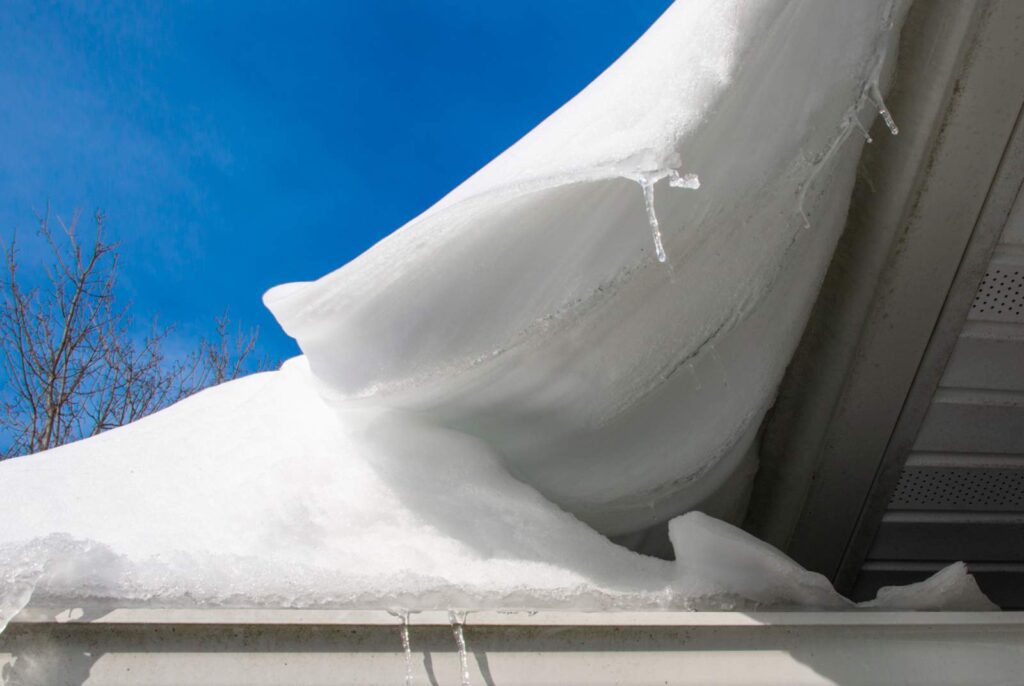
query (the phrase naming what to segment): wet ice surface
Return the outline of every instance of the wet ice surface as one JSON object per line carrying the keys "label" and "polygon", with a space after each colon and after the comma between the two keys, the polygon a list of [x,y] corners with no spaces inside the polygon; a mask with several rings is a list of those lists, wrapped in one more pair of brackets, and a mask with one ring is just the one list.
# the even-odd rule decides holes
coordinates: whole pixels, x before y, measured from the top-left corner
{"label": "wet ice surface", "polygon": [[[799,338],[845,218],[864,126],[859,117],[877,110],[897,133],[880,91],[905,5],[884,0],[803,3],[694,0],[673,5],[639,42],[588,88],[431,209],[347,266],[312,283],[280,285],[265,302],[306,353],[280,370],[221,385],[129,426],[51,452],[0,463],[0,615],[8,619],[22,604],[94,601],[115,604],[394,608],[726,609],[773,606],[850,607],[824,580],[734,527],[690,510],[728,499],[752,473],[748,451]],[[988,605],[960,566],[926,587],[885,597],[901,606]],[[636,555],[599,534],[628,534],[669,519],[675,562]]]}

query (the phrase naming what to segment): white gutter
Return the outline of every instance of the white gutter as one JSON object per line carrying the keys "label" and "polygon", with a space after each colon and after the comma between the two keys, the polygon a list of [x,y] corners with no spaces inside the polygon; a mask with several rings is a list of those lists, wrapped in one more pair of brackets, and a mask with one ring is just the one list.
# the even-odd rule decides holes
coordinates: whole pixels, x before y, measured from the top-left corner
{"label": "white gutter", "polygon": [[[470,684],[880,684],[994,684],[1024,682],[1024,612],[987,613],[955,612],[638,612],[604,613],[543,611],[539,612],[469,612],[462,620]],[[44,611],[23,611],[0,637],[0,673],[5,684],[403,684],[407,675],[398,617],[381,611],[201,609],[120,609],[98,613],[79,610]],[[409,616],[413,684],[459,684],[462,677],[458,651],[447,612],[425,612]]]}

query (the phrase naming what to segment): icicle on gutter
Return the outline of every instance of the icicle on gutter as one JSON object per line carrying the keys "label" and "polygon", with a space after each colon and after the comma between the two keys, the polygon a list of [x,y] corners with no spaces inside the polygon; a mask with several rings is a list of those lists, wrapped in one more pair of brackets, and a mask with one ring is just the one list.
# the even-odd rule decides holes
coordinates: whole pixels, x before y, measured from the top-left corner
{"label": "icicle on gutter", "polygon": [[387,612],[399,619],[400,625],[400,636],[403,649],[405,665],[405,686],[411,686],[413,679],[412,656],[409,629],[409,623],[410,611],[403,609],[388,609]]}
{"label": "icicle on gutter", "polygon": [[451,625],[455,641],[458,648],[461,673],[461,686],[471,686],[470,681],[467,650],[463,630],[463,624],[465,619],[465,615],[460,619],[455,611],[449,610],[449,621]]}
{"label": "icicle on gutter", "polygon": [[663,178],[668,178],[670,186],[678,188],[693,189],[700,189],[700,181],[697,174],[691,173],[681,175],[675,170],[670,169],[663,172],[657,172],[638,175],[632,178],[640,185],[643,195],[648,221],[651,228],[653,240],[658,261],[664,263],[668,259],[664,247],[659,222],[656,214],[654,200],[654,185]]}

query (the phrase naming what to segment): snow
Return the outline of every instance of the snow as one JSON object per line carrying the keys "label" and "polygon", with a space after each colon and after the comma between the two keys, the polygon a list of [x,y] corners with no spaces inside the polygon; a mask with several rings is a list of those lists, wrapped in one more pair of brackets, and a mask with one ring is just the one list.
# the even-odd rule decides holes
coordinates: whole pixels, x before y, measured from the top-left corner
{"label": "snow", "polygon": [[[881,0],[806,3],[691,0],[676,4],[607,72],[528,135],[433,207],[355,261],[315,282],[277,286],[264,300],[305,353],[280,369],[218,386],[141,421],[68,446],[0,464],[0,626],[25,603],[200,604],[394,608],[642,608],[853,607],[822,578],[735,527],[697,512],[741,492],[750,472],[753,438],[801,333],[845,217],[865,116],[883,108],[879,81],[890,67],[903,5]],[[954,568],[936,582],[881,599],[908,607],[991,607],[969,576]],[[677,562],[640,556],[601,535],[631,533],[668,519]]]}
{"label": "snow", "polygon": [[[695,512],[672,521],[671,536],[679,561],[675,563],[638,555],[615,545],[508,474],[497,456],[484,444],[463,434],[369,407],[340,411],[324,402],[303,358],[295,358],[279,370],[215,387],[153,416],[86,441],[2,464],[7,498],[0,518],[3,606],[9,615],[26,602],[33,589],[40,605],[106,601],[119,605],[245,605],[425,608],[463,607],[662,608],[720,608],[770,606],[850,607],[821,576],[802,570],[779,552],[730,525]],[[984,602],[968,576],[954,585],[959,598]],[[925,593],[902,604],[942,606],[942,597]],[[27,531],[60,532],[18,543]]]}
{"label": "snow", "polygon": [[607,535],[627,534],[701,505],[740,468],[801,334],[845,218],[862,137],[852,135],[880,106],[878,83],[892,67],[898,23],[906,6],[885,0],[816,2],[689,0],[677,3],[611,68],[538,127],[431,208],[352,262],[314,282],[281,285],[266,294],[265,302],[339,401],[362,399],[428,416],[431,422],[477,436],[500,453],[515,476]]}
{"label": "snow", "polygon": [[[2,599],[9,616],[35,588],[34,601],[43,606],[105,602],[121,606],[240,605],[431,609],[457,607],[612,609],[619,608],[721,608],[790,605],[839,608],[851,606],[819,575],[804,571],[780,553],[730,525],[695,512],[672,521],[671,536],[680,562],[645,557],[617,546],[509,475],[496,455],[477,439],[372,408],[338,410],[323,401],[304,359],[295,358],[278,372],[261,374],[213,388],[139,422],[85,441],[0,465],[8,494],[0,521],[1,586],[20,595]],[[19,543],[27,531],[58,532]]]}

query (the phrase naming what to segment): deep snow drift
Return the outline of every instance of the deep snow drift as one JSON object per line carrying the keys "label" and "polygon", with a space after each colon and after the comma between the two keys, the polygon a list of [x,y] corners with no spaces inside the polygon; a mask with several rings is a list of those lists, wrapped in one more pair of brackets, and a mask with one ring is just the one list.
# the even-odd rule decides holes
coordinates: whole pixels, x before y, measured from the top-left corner
{"label": "deep snow drift", "polygon": [[[702,504],[740,468],[797,343],[844,221],[863,134],[881,105],[877,81],[891,66],[902,8],[887,0],[807,2],[690,0],[677,3],[603,75],[519,142],[430,209],[351,263],[315,282],[279,286],[264,301],[307,356],[313,371],[342,399],[360,398],[416,412],[436,423],[480,437],[502,455],[513,474],[606,534],[628,534]],[[655,218],[668,261],[658,262],[651,227]]]}
{"label": "deep snow drift", "polygon": [[[193,604],[413,608],[733,608],[768,604],[849,607],[822,576],[805,571],[767,545],[724,523],[695,512],[672,521],[671,536],[680,562],[645,557],[616,546],[509,475],[496,455],[478,440],[385,411],[357,408],[340,411],[322,402],[304,359],[296,358],[279,372],[260,374],[211,389],[141,421],[82,442],[0,465],[8,497],[0,521],[0,610],[8,617],[30,599],[42,606],[95,603],[163,605]],[[961,568],[946,573],[962,597],[946,598],[926,591],[907,604],[937,603],[974,608],[985,602]],[[18,544],[26,532],[56,533]]]}
{"label": "deep snow drift", "polygon": [[[641,556],[614,545],[580,520],[609,535],[637,531],[695,507],[725,509],[742,501],[754,437],[803,327],[843,223],[865,124],[882,106],[878,81],[890,66],[902,9],[887,0],[813,2],[693,0],[675,5],[604,75],[525,138],[432,208],[354,262],[314,283],[281,286],[267,294],[266,303],[306,353],[278,371],[222,385],[135,424],[47,453],[0,464],[0,610],[8,615],[34,593],[37,602],[199,603],[384,607],[742,607],[766,605],[849,606],[825,581],[730,525],[695,512],[671,520],[676,563]],[[988,607],[962,566],[953,566],[929,584],[891,595],[890,602],[917,607]]]}

